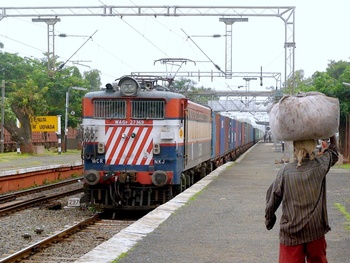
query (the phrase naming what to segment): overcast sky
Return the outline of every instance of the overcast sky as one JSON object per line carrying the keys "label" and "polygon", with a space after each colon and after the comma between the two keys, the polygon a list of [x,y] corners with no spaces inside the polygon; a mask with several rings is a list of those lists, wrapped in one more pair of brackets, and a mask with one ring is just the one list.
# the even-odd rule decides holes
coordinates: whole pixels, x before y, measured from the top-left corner
{"label": "overcast sky", "polygon": [[[76,52],[67,65],[79,60],[84,66],[79,66],[80,70],[98,69],[102,74],[102,85],[131,72],[142,72],[165,71],[165,66],[154,61],[163,58],[185,58],[196,61],[196,65],[187,62],[183,70],[194,71],[217,71],[212,63],[208,63],[208,58],[225,70],[225,38],[195,37],[217,34],[225,35],[225,27],[218,17],[125,17],[121,19],[117,17],[61,17],[61,21],[55,25],[55,34],[63,33],[77,37],[55,38],[55,54],[64,62]],[[165,1],[93,0],[53,1],[0,0],[0,7],[64,6],[137,5],[182,5],[201,6],[205,5],[246,6],[295,6],[295,37],[296,43],[295,58],[295,70],[303,69],[307,78],[317,71],[325,71],[330,60],[342,60],[349,61],[350,38],[348,34],[350,1],[340,0],[326,1],[308,0],[262,1],[236,0],[199,1],[187,0]],[[280,18],[250,17],[249,22],[235,23],[232,28],[232,72],[258,72],[262,66],[264,72],[279,72],[284,75],[284,23]],[[30,57],[43,58],[47,48],[47,27],[45,23],[33,23],[31,18],[5,18],[0,21],[0,40],[5,46],[4,51]],[[229,85],[233,89],[246,84],[242,78],[227,79],[201,79],[200,85],[218,90],[227,89]],[[250,90],[261,89],[259,81],[251,81]],[[263,88],[275,85],[273,80],[265,80]],[[83,43],[96,31],[95,35],[82,47]],[[190,35],[197,45],[188,39],[186,34]]]}

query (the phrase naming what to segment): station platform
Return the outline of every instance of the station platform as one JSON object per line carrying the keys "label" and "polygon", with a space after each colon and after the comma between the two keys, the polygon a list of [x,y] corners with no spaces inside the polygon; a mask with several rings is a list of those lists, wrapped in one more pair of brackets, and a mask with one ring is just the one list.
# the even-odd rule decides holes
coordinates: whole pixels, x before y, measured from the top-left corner
{"label": "station platform", "polygon": [[[283,165],[284,154],[276,150],[273,143],[264,143],[260,142],[234,162],[227,163],[217,169],[187,190],[151,212],[77,260],[76,263],[97,263],[112,262],[117,263],[154,262],[171,263],[177,262],[186,263],[265,263],[278,262],[279,244],[279,223],[281,212],[281,206],[277,214],[277,221],[274,228],[270,231],[266,230],[264,216],[266,193],[269,186]],[[328,246],[327,253],[329,263],[349,262],[350,256],[350,237],[349,222],[346,218],[346,214],[350,212],[350,171],[337,165],[332,167],[327,177],[328,215],[332,229],[326,236]],[[340,206],[344,208],[342,212]]]}
{"label": "station platform", "polygon": [[14,174],[18,174],[55,168],[60,167],[67,167],[81,165],[83,164],[80,150],[68,150],[67,152],[63,152],[59,154],[56,152],[52,152],[46,151],[45,153],[32,155],[26,154],[17,154],[16,152],[6,153],[0,153],[0,176],[5,176]]}

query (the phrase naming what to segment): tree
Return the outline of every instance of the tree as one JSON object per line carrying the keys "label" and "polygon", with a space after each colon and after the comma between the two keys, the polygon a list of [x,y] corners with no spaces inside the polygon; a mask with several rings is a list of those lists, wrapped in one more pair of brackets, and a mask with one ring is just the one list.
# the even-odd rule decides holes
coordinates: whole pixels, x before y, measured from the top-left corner
{"label": "tree", "polygon": [[204,96],[200,93],[207,91],[211,91],[211,88],[206,88],[202,86],[198,88],[198,87],[194,86],[198,83],[190,79],[182,78],[179,80],[175,80],[170,87],[171,91],[183,94],[188,98],[193,101],[204,105],[207,105],[209,100],[218,100],[218,96],[210,95]]}
{"label": "tree", "polygon": [[170,91],[178,93],[186,93],[186,94],[195,88],[196,82],[192,81],[194,80],[183,78],[178,79],[180,80],[174,80],[171,85],[170,87]]}
{"label": "tree", "polygon": [[[65,116],[65,103],[66,93],[70,87],[83,87],[90,91],[90,86],[89,81],[83,78],[77,67],[73,66],[74,67],[66,67],[55,73],[55,78],[48,78],[46,81],[48,87],[48,91],[45,97],[48,107],[47,111],[45,115],[58,115]],[[84,92],[74,90],[70,90],[69,99],[69,107],[68,111],[69,113],[73,111],[78,114],[73,116],[69,116],[68,121],[68,127],[76,128],[78,125],[80,120],[82,104],[81,99]],[[64,130],[64,119],[62,116],[61,121],[61,126]]]}
{"label": "tree", "polygon": [[[15,54],[0,52],[0,78],[6,81],[6,94],[5,103],[6,111],[4,123],[4,128],[10,132],[12,140],[19,143],[24,152],[32,152],[32,136],[30,122],[31,117],[35,116],[48,115],[54,116],[57,115],[65,116],[65,95],[69,88],[75,86],[84,87],[91,91],[91,84],[95,75],[95,85],[100,82],[99,71],[92,71],[86,75],[87,79],[84,78],[77,67],[67,67],[55,72],[54,77],[49,77],[47,70],[47,63],[45,59],[41,60],[29,58],[23,58]],[[70,112],[74,111],[78,113],[76,116],[69,118],[68,126],[75,127],[79,124],[82,105],[81,101],[82,93],[72,89],[70,96]],[[21,126],[17,128],[16,119],[20,120]],[[62,118],[61,127],[64,127],[63,123],[64,119]]]}
{"label": "tree", "polygon": [[101,81],[100,72],[98,70],[94,69],[95,70],[92,70],[84,72],[84,79],[88,81],[90,85],[90,91],[96,91],[100,89],[101,85]]}
{"label": "tree", "polygon": [[[328,65],[327,69],[323,72],[317,71],[313,74],[311,78],[305,79],[302,78],[298,79],[301,75],[295,74],[296,79],[294,81],[298,84],[295,90],[296,92],[301,91],[307,92],[310,91],[316,91],[321,92],[328,96],[338,98],[340,106],[340,116],[339,139],[340,150],[347,152],[346,146],[345,144],[348,139],[346,136],[348,128],[348,123],[350,111],[350,88],[344,85],[343,82],[350,83],[350,63],[345,61],[340,60],[338,62],[331,60]],[[286,87],[288,88],[283,91],[288,91],[290,87]],[[291,80],[288,80],[287,84],[291,83]],[[322,104],[318,106],[322,109]]]}
{"label": "tree", "polygon": [[[289,78],[284,86],[283,91],[284,94],[296,94],[299,92],[306,90],[310,90],[312,86],[311,84],[312,82],[311,78],[305,78],[304,70],[296,70],[294,74],[294,79],[290,78]],[[294,83],[294,88],[293,86]]]}
{"label": "tree", "polygon": [[15,126],[13,121],[4,122],[4,126],[9,132],[10,130],[12,140],[19,142],[23,152],[32,152],[32,134],[30,122],[31,117],[35,116],[35,112],[42,111],[42,108],[46,107],[45,102],[43,99],[44,95],[47,91],[47,87],[40,89],[31,78],[24,83],[17,88],[17,84],[13,84],[14,90],[11,94],[9,101],[10,106],[13,112],[19,121],[21,125],[20,127]]}
{"label": "tree", "polygon": [[[10,133],[13,141],[19,142],[21,146],[26,146],[31,145],[31,139],[30,118],[34,113],[36,108],[45,108],[45,102],[41,99],[46,90],[44,87],[40,90],[31,77],[33,67],[37,67],[40,66],[40,62],[29,58],[24,58],[20,57],[15,54],[5,53],[0,53],[0,75],[6,82],[6,97],[5,105],[8,106],[7,113],[11,110],[12,113],[5,115],[4,126]],[[20,120],[21,126],[19,129],[16,124],[16,119]],[[30,146],[27,151],[31,151]]]}
{"label": "tree", "polygon": [[341,60],[337,62],[333,60],[330,60],[327,67],[326,71],[329,75],[330,76],[335,79],[339,79],[340,77],[343,73],[348,66],[349,68],[349,62],[348,62]]}

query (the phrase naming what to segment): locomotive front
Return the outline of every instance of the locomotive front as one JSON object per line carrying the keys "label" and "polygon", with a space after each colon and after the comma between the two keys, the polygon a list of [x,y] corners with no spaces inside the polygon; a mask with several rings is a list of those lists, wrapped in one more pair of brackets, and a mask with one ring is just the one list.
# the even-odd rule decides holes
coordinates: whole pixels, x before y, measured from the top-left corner
{"label": "locomotive front", "polygon": [[161,86],[157,86],[155,79],[145,79],[139,80],[126,76],[119,80],[117,87],[107,84],[106,90],[87,93],[83,100],[83,119],[82,123],[83,137],[82,157],[84,161],[84,189],[85,193],[80,202],[106,209],[151,209],[171,199],[176,193],[181,180],[181,172],[184,166],[184,111],[187,101],[183,95],[170,92]]}

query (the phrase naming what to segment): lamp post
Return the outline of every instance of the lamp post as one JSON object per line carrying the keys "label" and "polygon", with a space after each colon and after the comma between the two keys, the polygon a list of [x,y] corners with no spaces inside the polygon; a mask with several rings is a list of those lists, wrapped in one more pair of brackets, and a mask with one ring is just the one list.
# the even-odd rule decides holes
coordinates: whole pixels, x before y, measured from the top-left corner
{"label": "lamp post", "polygon": [[86,88],[78,87],[69,87],[66,93],[66,97],[65,114],[65,125],[64,129],[65,133],[65,152],[67,152],[67,143],[68,127],[68,115],[69,99],[69,93],[71,89],[76,90],[87,90]]}

